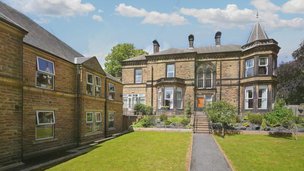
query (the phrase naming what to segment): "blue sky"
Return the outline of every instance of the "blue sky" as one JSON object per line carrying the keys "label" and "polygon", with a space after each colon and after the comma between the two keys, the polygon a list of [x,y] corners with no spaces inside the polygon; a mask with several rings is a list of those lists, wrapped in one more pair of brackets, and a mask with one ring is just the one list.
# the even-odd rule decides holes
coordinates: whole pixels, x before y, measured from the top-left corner
{"label": "blue sky", "polygon": [[94,0],[0,0],[21,11],[62,40],[81,53],[87,56],[97,56],[102,64],[104,62],[104,58],[110,51],[112,47],[119,43],[132,43],[138,48],[151,52],[152,50],[152,40],[157,39],[160,44],[162,50],[170,48],[185,48],[188,46],[187,39],[188,34],[193,34],[195,38],[194,47],[209,46],[214,45],[214,35],[216,31],[222,31],[222,44],[238,44],[242,45],[246,43],[252,27],[257,20],[255,16],[258,10],[259,16],[259,20],[266,31],[269,37],[278,41],[281,48],[279,55],[279,62],[292,60],[291,54],[299,45],[304,38],[304,0],[204,0],[155,0],[151,1],[147,0],[131,0],[127,1],[117,0],[106,1]]}

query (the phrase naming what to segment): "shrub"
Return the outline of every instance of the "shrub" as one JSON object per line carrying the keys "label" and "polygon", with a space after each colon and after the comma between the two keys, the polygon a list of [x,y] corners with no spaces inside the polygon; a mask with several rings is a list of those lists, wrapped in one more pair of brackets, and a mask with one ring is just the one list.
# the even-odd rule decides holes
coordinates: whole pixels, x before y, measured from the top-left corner
{"label": "shrub", "polygon": [[242,126],[247,127],[251,126],[250,125],[250,123],[248,122],[244,122],[242,125]]}
{"label": "shrub", "polygon": [[225,129],[229,127],[229,125],[236,122],[236,115],[237,117],[236,107],[228,103],[223,101],[218,101],[220,102],[215,102],[210,105],[208,105],[206,109],[208,117],[213,123],[221,123],[223,126],[223,136],[225,136]]}
{"label": "shrub", "polygon": [[142,115],[152,115],[153,111],[153,108],[150,106],[143,104],[139,104],[141,103],[137,104],[134,106],[135,114],[138,115],[140,113],[142,113]]}
{"label": "shrub", "polygon": [[190,123],[190,119],[186,117],[183,117],[182,121],[181,119],[181,124],[184,126],[188,125]]}
{"label": "shrub", "polygon": [[270,112],[265,115],[265,118],[268,124],[273,127],[277,126],[281,126],[288,127],[294,122],[294,117],[291,109],[288,109],[288,108],[284,106],[284,101],[282,100],[278,100],[275,104],[274,110]]}
{"label": "shrub", "polygon": [[184,111],[184,115],[188,117],[189,119],[191,116],[191,104],[189,100],[186,105],[186,107]]}
{"label": "shrub", "polygon": [[167,115],[163,114],[161,114],[160,117],[160,121],[162,121],[162,122],[167,120],[168,119]]}
{"label": "shrub", "polygon": [[143,118],[138,121],[138,122],[133,125],[133,127],[150,127],[155,125],[155,116],[144,116]]}
{"label": "shrub", "polygon": [[166,125],[170,125],[172,122],[169,120],[165,120],[164,124]]}
{"label": "shrub", "polygon": [[262,120],[261,127],[260,126],[261,130],[266,130],[267,126],[266,121],[267,120],[263,118]]}
{"label": "shrub", "polygon": [[263,118],[264,117],[260,114],[256,114],[250,113],[248,115],[248,119],[250,123],[254,124],[261,125]]}

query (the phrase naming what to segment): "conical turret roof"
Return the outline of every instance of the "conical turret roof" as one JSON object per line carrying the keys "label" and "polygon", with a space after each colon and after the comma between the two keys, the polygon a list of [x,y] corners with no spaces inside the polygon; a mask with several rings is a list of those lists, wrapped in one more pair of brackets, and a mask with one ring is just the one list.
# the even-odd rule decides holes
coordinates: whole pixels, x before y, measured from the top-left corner
{"label": "conical turret roof", "polygon": [[249,43],[253,42],[257,40],[269,39],[266,33],[258,21],[254,26],[249,37],[247,41],[247,43]]}

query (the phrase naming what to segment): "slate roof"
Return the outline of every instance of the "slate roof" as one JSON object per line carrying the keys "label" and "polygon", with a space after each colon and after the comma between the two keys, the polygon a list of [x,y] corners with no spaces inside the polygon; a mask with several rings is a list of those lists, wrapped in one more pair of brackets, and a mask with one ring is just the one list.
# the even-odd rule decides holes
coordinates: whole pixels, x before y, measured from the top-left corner
{"label": "slate roof", "polygon": [[117,82],[122,83],[119,79],[106,72],[105,71],[107,78],[108,78],[112,80]]}
{"label": "slate roof", "polygon": [[78,52],[65,43],[43,28],[28,17],[16,10],[11,7],[0,1],[0,13],[2,17],[0,18],[3,18],[13,23],[27,31],[28,31],[28,33],[25,37],[23,41],[26,43],[43,50],[55,55],[61,58],[71,62],[74,63],[74,58],[77,57],[83,57],[83,55]]}
{"label": "slate roof", "polygon": [[148,55],[142,55],[125,60],[124,61],[126,62],[131,61],[135,61],[146,60],[146,57],[150,57],[162,55],[180,54],[183,53],[196,53],[200,54],[207,53],[213,53],[230,52],[241,51],[241,46],[239,45],[222,45],[218,46],[210,46],[195,48],[188,48],[184,49],[172,48],[152,54]]}
{"label": "slate roof", "polygon": [[262,40],[269,39],[266,33],[258,21],[254,26],[252,30],[248,39],[247,43],[249,43],[253,42],[257,40]]}

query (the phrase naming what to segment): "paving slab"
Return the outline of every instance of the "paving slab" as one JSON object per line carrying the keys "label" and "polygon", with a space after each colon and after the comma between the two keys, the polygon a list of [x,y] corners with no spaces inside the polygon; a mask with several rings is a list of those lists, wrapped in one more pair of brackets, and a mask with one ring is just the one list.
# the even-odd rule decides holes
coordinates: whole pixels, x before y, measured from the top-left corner
{"label": "paving slab", "polygon": [[214,140],[211,134],[193,134],[193,138],[192,155],[190,170],[193,171],[231,171],[231,170],[226,160]]}

